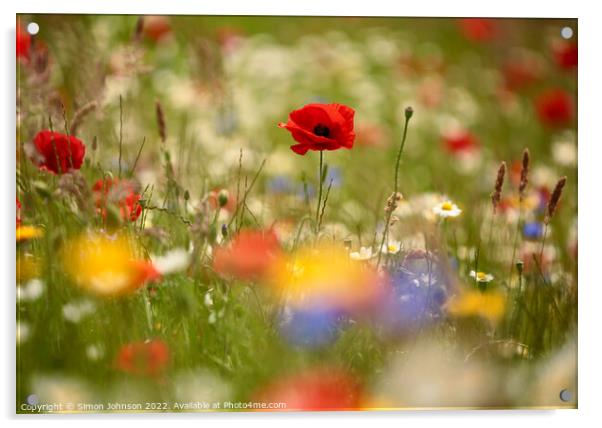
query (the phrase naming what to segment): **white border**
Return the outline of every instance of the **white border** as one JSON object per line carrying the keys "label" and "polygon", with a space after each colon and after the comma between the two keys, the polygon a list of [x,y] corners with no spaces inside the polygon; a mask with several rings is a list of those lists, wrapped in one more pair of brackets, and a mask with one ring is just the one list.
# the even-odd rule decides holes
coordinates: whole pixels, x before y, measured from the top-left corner
{"label": "white border", "polygon": [[561,1],[527,2],[523,0],[509,0],[494,2],[407,0],[393,4],[393,0],[335,1],[240,0],[236,1],[136,0],[73,1],[55,0],[21,0],[15,4],[2,3],[2,72],[3,98],[0,115],[3,133],[2,180],[1,190],[2,244],[1,271],[6,274],[2,290],[3,327],[1,331],[3,350],[0,354],[5,383],[0,387],[2,415],[14,423],[14,385],[9,380],[14,378],[14,301],[13,281],[14,276],[14,120],[14,35],[15,13],[64,13],[193,14],[278,15],[413,16],[445,16],[550,17],[579,18],[579,232],[579,277],[580,281],[579,318],[579,410],[553,411],[507,411],[407,412],[285,415],[281,414],[126,415],[84,416],[59,416],[18,418],[22,421],[62,426],[66,423],[101,425],[108,420],[144,419],[144,425],[161,426],[169,419],[196,424],[211,423],[243,424],[263,427],[268,424],[305,427],[316,422],[363,425],[373,420],[379,424],[429,426],[495,427],[506,427],[517,422],[566,428],[577,417],[600,420],[598,398],[600,394],[601,334],[602,297],[599,270],[602,239],[600,232],[602,165],[601,77],[602,73],[599,42],[602,38],[602,23],[593,1]]}

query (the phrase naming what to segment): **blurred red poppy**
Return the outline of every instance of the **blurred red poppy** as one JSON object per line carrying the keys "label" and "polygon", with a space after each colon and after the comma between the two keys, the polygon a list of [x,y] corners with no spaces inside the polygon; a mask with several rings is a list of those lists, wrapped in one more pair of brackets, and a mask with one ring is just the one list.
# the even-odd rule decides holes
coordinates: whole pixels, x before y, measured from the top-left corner
{"label": "blurred red poppy", "polygon": [[164,38],[171,33],[171,27],[170,22],[168,18],[164,16],[158,16],[150,15],[143,18],[143,32],[146,37],[151,40],[155,42],[159,42]]}
{"label": "blurred red poppy", "polygon": [[255,280],[260,278],[268,271],[272,264],[281,254],[281,248],[275,233],[271,230],[267,231],[255,231],[245,230],[236,235],[230,244],[226,247],[218,248],[215,252],[213,260],[213,267],[215,271],[221,275],[231,276],[246,280]]}
{"label": "blurred red poppy", "polygon": [[26,61],[29,60],[31,43],[31,35],[19,25],[17,25],[16,34],[16,55],[17,59],[21,59]]}
{"label": "blurred red poppy", "polygon": [[535,101],[535,107],[539,120],[545,125],[551,127],[562,127],[567,125],[573,120],[575,107],[572,96],[567,92],[561,89],[550,89],[540,94]]}
{"label": "blurred red poppy", "polygon": [[72,169],[80,169],[84,159],[86,146],[82,141],[73,136],[63,134],[47,130],[43,130],[36,135],[33,142],[38,155],[33,161],[37,164],[40,169],[50,171],[56,174],[62,174],[67,172]]}
{"label": "blurred red poppy", "polygon": [[321,151],[326,150],[335,150],[342,147],[352,149],[355,140],[354,125],[354,119],[355,111],[350,107],[340,104],[323,104],[313,103],[293,111],[289,115],[288,123],[279,123],[279,127],[287,129],[298,143],[290,148],[297,154],[303,155],[309,150]]}
{"label": "blurred red poppy", "polygon": [[244,34],[242,29],[235,27],[224,26],[217,30],[217,38],[219,43],[222,48],[226,53],[230,53],[236,50],[241,44],[244,38]]}
{"label": "blurred red poppy", "polygon": [[119,370],[134,375],[155,377],[163,373],[169,362],[169,350],[166,344],[160,339],[155,339],[145,342],[134,342],[126,345],[121,348],[117,357],[116,365]]}
{"label": "blurred red poppy", "polygon": [[319,368],[299,374],[282,378],[269,385],[258,394],[257,400],[262,402],[285,403],[287,411],[344,410],[354,410],[360,408],[361,402],[361,388],[355,380],[345,373],[335,368]]}
{"label": "blurred red poppy", "polygon": [[576,68],[578,63],[578,47],[576,42],[561,41],[554,44],[552,48],[555,61],[559,67],[566,70],[570,70]]}
{"label": "blurred red poppy", "polygon": [[153,283],[158,282],[162,279],[162,275],[150,261],[142,260],[132,260],[130,263],[135,274],[132,282],[141,286],[148,283]]}
{"label": "blurred red poppy", "polygon": [[17,196],[16,201],[16,226],[19,226],[21,223],[20,213],[22,206]]}
{"label": "blurred red poppy", "polygon": [[142,207],[139,202],[142,196],[135,192],[135,185],[129,181],[108,178],[96,180],[92,189],[94,193],[96,205],[104,219],[106,216],[106,203],[113,203],[119,207],[121,216],[125,220],[136,221],[142,212]]}
{"label": "blurred red poppy", "polygon": [[358,126],[357,133],[357,143],[361,146],[378,147],[382,147],[386,146],[387,142],[387,137],[382,127],[376,124],[370,123],[365,123]]}
{"label": "blurred red poppy", "polygon": [[515,91],[526,88],[540,79],[542,74],[542,65],[538,58],[534,56],[522,53],[519,55],[515,55],[507,60],[503,67],[503,71],[505,86],[507,89]]}
{"label": "blurred red poppy", "polygon": [[443,135],[443,139],[444,147],[450,152],[454,154],[465,154],[479,149],[480,145],[477,137],[468,131],[466,130],[458,130],[460,131],[450,132]]}
{"label": "blurred red poppy", "polygon": [[463,18],[458,20],[461,32],[467,39],[478,42],[484,42],[494,39],[498,31],[496,23],[494,19],[480,18]]}

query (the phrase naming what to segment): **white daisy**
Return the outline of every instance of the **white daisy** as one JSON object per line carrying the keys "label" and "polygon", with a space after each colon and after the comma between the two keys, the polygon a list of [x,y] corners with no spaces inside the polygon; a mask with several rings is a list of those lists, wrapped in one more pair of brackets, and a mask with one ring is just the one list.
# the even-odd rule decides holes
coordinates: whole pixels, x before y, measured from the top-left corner
{"label": "white daisy", "polygon": [[17,301],[34,301],[38,299],[44,292],[45,286],[41,280],[37,279],[32,279],[25,284],[25,286],[17,286]]}
{"label": "white daisy", "polygon": [[82,299],[84,300],[75,301],[68,303],[63,306],[62,311],[64,319],[68,321],[73,323],[77,323],[87,316],[93,313],[96,309],[95,305],[93,301],[86,299]]}
{"label": "white daisy", "polygon": [[368,247],[361,247],[359,252],[351,252],[349,255],[352,260],[364,261],[367,260],[371,259],[373,256],[372,248]]}
{"label": "white daisy", "polygon": [[388,244],[383,244],[381,249],[381,253],[386,254],[391,254],[391,255],[399,253],[401,249],[401,242],[399,241],[389,241]]}
{"label": "white daisy", "polygon": [[183,248],[176,248],[161,256],[155,255],[151,255],[151,259],[154,267],[158,271],[163,275],[184,271],[190,265],[191,254]]}
{"label": "white daisy", "polygon": [[490,274],[482,272],[475,272],[473,269],[470,273],[470,277],[475,278],[477,282],[482,283],[486,283],[491,282],[494,278],[494,276]]}
{"label": "white daisy", "polygon": [[457,205],[450,201],[444,201],[437,205],[433,208],[433,212],[437,215],[442,218],[455,217],[459,216],[463,212]]}

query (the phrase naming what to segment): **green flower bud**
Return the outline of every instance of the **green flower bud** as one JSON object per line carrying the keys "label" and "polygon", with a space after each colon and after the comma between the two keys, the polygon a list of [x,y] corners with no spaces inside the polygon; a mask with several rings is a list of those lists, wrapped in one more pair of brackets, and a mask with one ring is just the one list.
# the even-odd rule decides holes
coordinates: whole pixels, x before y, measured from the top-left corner
{"label": "green flower bud", "polygon": [[219,207],[224,207],[228,202],[229,194],[227,190],[223,189],[218,193],[218,198],[217,196]]}

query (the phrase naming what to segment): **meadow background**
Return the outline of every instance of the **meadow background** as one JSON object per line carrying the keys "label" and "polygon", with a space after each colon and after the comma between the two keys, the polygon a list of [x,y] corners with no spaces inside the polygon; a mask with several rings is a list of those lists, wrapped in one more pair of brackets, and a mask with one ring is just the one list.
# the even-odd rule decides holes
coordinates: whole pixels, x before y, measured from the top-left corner
{"label": "meadow background", "polygon": [[[347,409],[417,407],[527,407],[576,406],[577,221],[576,20],[478,20],[398,18],[337,18],[29,15],[18,17],[19,29],[35,20],[41,29],[17,59],[17,166],[18,228],[28,226],[17,243],[17,412],[23,403],[159,403],[145,410],[174,410],[173,402],[287,402],[289,409]],[[385,298],[351,310],[332,303],[318,308],[291,305],[266,279],[249,278],[215,264],[215,254],[223,248],[235,267],[265,250],[264,241],[236,247],[240,230],[273,230],[282,252],[293,258],[301,248],[320,248],[325,242],[349,251],[350,272],[373,271],[378,264],[393,292]],[[293,110],[314,103],[343,103],[355,109],[355,147],[324,152],[328,198],[318,233],[314,221],[320,178],[317,151],[300,156],[290,151],[291,135],[277,126]],[[128,293],[99,294],[77,275],[84,270],[88,279],[107,269],[101,262],[92,267],[79,264],[77,238],[93,232],[102,236],[124,236],[136,255],[160,272]],[[87,146],[84,161],[79,170],[59,175],[37,168],[32,141],[43,128],[75,136]],[[135,219],[123,214],[122,194],[101,207],[94,184],[104,176],[129,180],[142,212]],[[413,107],[399,172],[399,201],[389,233],[393,248],[378,256],[408,106]],[[552,190],[561,176],[568,177],[559,206],[546,227],[544,221]],[[493,216],[491,195],[501,161],[508,165],[500,203]],[[521,205],[518,192],[524,148],[530,152],[529,182]],[[459,216],[441,220],[433,209],[449,199],[463,211]],[[491,281],[475,281],[470,270],[482,271]],[[330,253],[317,268],[318,274],[328,271]],[[563,388],[573,392],[567,403],[559,399]],[[569,41],[560,36],[565,26],[574,30]],[[380,280],[363,285],[379,288]]]}

